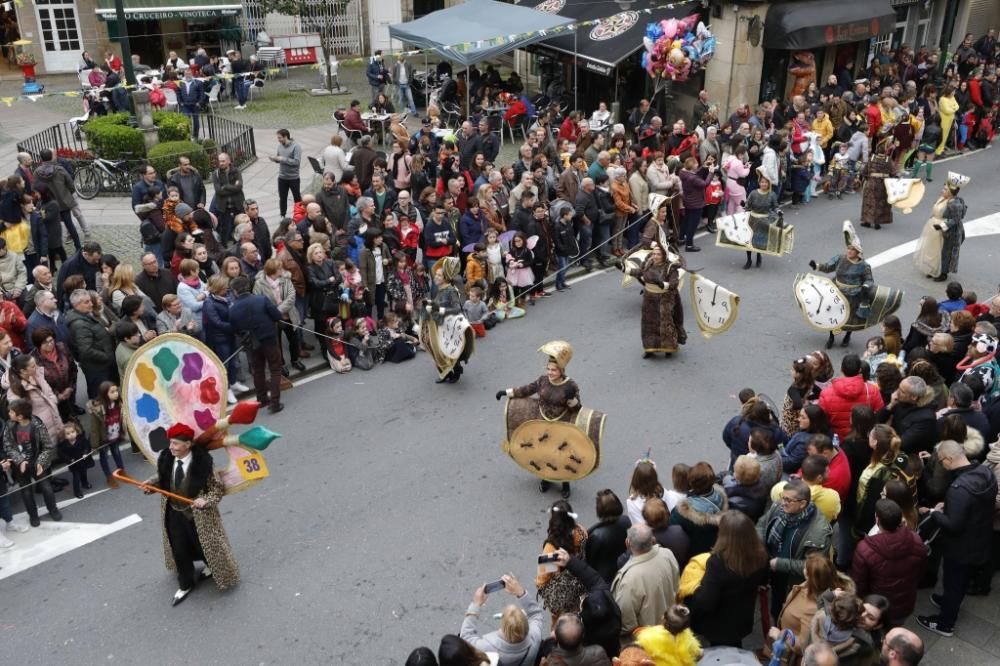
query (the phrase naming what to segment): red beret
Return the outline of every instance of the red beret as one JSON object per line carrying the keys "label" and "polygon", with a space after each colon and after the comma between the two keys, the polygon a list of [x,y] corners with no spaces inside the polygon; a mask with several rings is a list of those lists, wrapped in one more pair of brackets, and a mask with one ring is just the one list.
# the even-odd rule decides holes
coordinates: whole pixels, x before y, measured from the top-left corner
{"label": "red beret", "polygon": [[167,432],[168,439],[179,439],[193,441],[195,434],[194,430],[188,425],[181,423],[177,423],[170,428]]}

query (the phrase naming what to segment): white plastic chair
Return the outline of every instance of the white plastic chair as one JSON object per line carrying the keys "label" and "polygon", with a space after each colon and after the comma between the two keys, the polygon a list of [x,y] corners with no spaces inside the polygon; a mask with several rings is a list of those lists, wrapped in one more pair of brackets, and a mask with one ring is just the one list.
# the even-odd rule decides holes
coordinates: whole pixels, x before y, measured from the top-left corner
{"label": "white plastic chair", "polygon": [[78,77],[81,85],[81,89],[85,91],[93,88],[89,81],[90,69],[78,72]]}
{"label": "white plastic chair", "polygon": [[256,78],[251,81],[251,84],[248,89],[248,102],[253,100],[255,96],[258,97],[263,96],[265,87],[264,80],[262,79]]}
{"label": "white plastic chair", "polygon": [[222,84],[218,84],[220,85],[213,86],[210,91],[208,97],[208,103],[210,111],[214,113],[215,111],[215,107],[219,102],[219,96],[222,88]]}
{"label": "white plastic chair", "polygon": [[178,108],[178,100],[176,92],[174,89],[167,87],[160,88],[166,99],[165,111],[176,111]]}

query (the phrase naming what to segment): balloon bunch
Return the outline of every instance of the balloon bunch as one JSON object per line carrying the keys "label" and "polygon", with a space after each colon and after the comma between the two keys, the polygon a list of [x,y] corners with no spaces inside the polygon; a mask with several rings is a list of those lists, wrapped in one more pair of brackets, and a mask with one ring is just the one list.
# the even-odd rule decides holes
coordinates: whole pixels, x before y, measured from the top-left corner
{"label": "balloon bunch", "polygon": [[643,41],[646,51],[642,57],[642,65],[652,78],[664,78],[680,82],[686,81],[690,75],[698,72],[710,61],[715,52],[716,39],[702,21],[698,21],[698,14],[693,14],[681,19],[671,19],[648,24]]}

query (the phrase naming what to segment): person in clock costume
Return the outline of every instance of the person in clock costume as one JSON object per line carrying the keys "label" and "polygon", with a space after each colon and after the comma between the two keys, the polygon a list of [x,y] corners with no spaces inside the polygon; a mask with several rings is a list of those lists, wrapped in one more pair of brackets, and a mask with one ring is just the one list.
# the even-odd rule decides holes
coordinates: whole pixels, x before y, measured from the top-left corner
{"label": "person in clock costume", "polygon": [[679,346],[686,343],[687,337],[683,324],[683,311],[679,297],[679,288],[681,262],[669,260],[665,249],[658,243],[652,243],[649,255],[640,267],[630,268],[628,274],[638,279],[644,285],[641,321],[641,336],[644,352],[644,358],[651,358],[659,351],[668,357],[678,350]]}
{"label": "person in clock costume", "polygon": [[[508,405],[508,411],[514,410],[520,412],[508,421],[508,427],[512,430],[525,421],[533,419],[574,423],[581,408],[579,387],[576,382],[566,375],[566,368],[572,357],[573,351],[571,346],[567,341],[549,341],[538,350],[547,355],[545,373],[533,382],[522,386],[498,391],[495,398],[499,401],[504,397],[511,398],[528,398],[537,395],[537,399],[529,401],[524,400]],[[570,498],[570,483],[565,481],[562,484],[562,497]],[[540,492],[546,492],[552,483],[548,480],[543,478],[540,483]]]}
{"label": "person in clock costume", "polygon": [[[746,198],[745,209],[749,215],[749,224],[753,232],[751,244],[755,249],[767,249],[770,235],[771,225],[783,226],[783,221],[778,204],[778,198],[762,168],[758,167],[758,188],[752,191]],[[742,269],[747,270],[751,268],[752,251],[746,250],[747,259]],[[756,267],[760,267],[762,263],[761,252],[756,252]]]}
{"label": "person in clock costume", "polygon": [[[848,347],[853,330],[861,330],[866,327],[870,308],[876,289],[870,265],[864,260],[860,239],[855,236],[847,239],[846,253],[836,255],[826,262],[819,265],[814,259],[809,262],[810,268],[825,273],[835,273],[834,281],[845,297],[850,307],[850,317],[844,327],[846,331],[841,343],[841,347]],[[826,346],[827,350],[833,347],[836,335],[831,330]]]}
{"label": "person in clock costume", "polygon": [[[194,443],[195,431],[189,426],[178,422],[168,430],[169,447],[160,452],[157,463],[157,474],[144,482],[150,488],[158,488],[194,500],[190,505],[161,495],[161,510],[163,545],[166,568],[177,573],[178,588],[173,597],[173,606],[182,602],[191,592],[198,581],[211,577],[220,591],[237,585],[240,580],[240,573],[223,526],[218,506],[226,490],[214,473],[212,455],[203,447]],[[195,573],[195,561],[202,561],[207,565],[199,574]],[[154,492],[146,488],[146,494]]]}

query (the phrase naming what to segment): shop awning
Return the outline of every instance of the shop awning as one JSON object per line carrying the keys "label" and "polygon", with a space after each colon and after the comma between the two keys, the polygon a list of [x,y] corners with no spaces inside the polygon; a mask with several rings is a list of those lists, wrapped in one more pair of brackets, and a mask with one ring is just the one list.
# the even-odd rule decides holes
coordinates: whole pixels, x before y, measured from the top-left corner
{"label": "shop awning", "polygon": [[526,7],[492,0],[470,0],[464,3],[433,12],[413,21],[389,26],[390,37],[422,49],[434,50],[446,58],[467,66],[544,39],[551,33],[572,22],[568,19]]}
{"label": "shop awning", "polygon": [[896,17],[888,0],[799,0],[797,1],[771,5],[766,16],[762,44],[764,48],[793,50],[821,48],[827,46],[864,40],[895,30]]}
{"label": "shop awning", "polygon": [[611,1],[573,0],[523,0],[521,4],[571,18],[575,21],[588,21],[603,19],[599,24],[581,27],[577,31],[575,41],[572,33],[546,40],[530,49],[538,54],[550,50],[570,54],[576,53],[583,68],[608,76],[620,61],[643,47],[642,41],[647,24],[671,18],[680,18],[696,12],[697,5],[690,4],[673,9],[653,9],[665,4],[662,0]]}
{"label": "shop awning", "polygon": [[[241,3],[228,0],[125,0],[124,5],[126,21],[170,19],[180,18],[190,20],[226,16],[237,16],[243,11]],[[116,21],[115,0],[97,0],[97,17],[105,21]]]}

